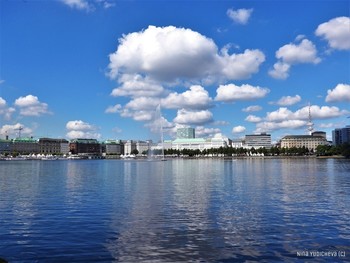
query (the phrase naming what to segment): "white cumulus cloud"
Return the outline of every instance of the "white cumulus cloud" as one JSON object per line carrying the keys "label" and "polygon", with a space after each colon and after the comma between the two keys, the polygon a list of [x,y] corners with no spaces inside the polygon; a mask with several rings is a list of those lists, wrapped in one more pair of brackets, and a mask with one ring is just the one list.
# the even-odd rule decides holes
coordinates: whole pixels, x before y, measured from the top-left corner
{"label": "white cumulus cloud", "polygon": [[197,126],[195,129],[195,133],[196,137],[212,137],[216,134],[220,133],[222,131],[218,128],[209,128],[202,126]]}
{"label": "white cumulus cloud", "polygon": [[272,112],[268,112],[266,115],[265,120],[270,121],[296,120],[307,120],[309,117],[309,109],[313,119],[325,119],[343,116],[349,112],[345,110],[341,110],[337,107],[322,106],[314,105],[306,106],[294,112],[284,107],[282,107]]}
{"label": "white cumulus cloud", "polygon": [[232,133],[236,134],[237,133],[242,133],[247,129],[243,126],[235,126],[234,128],[233,126]]}
{"label": "white cumulus cloud", "polygon": [[334,49],[345,50],[349,50],[350,48],[350,18],[348,17],[338,17],[332,19],[327,22],[323,23],[319,25],[315,32],[316,35],[323,38],[328,41],[329,46]]}
{"label": "white cumulus cloud", "polygon": [[89,4],[89,2],[85,0],[61,0],[62,2],[71,8],[75,8],[79,10],[91,11],[93,10],[93,6]]}
{"label": "white cumulus cloud", "polygon": [[1,96],[0,98],[0,115],[4,116],[4,119],[7,120],[11,119],[12,114],[15,112],[15,108],[11,107],[8,106],[6,100],[4,100]]}
{"label": "white cumulus cloud", "polygon": [[183,108],[197,110],[203,109],[207,109],[211,107],[212,100],[209,95],[208,91],[205,90],[202,86],[198,85],[192,85],[190,89],[180,94],[176,92],[170,93],[166,98],[162,99],[162,108],[175,109]]}
{"label": "white cumulus cloud", "polygon": [[288,106],[293,105],[301,101],[301,97],[298,95],[294,95],[296,96],[284,96],[277,101],[277,105],[284,106]]}
{"label": "white cumulus cloud", "polygon": [[[123,35],[120,39],[116,50],[109,55],[108,76],[117,81],[118,86],[112,90],[111,96],[118,97],[123,96],[131,99],[124,105],[117,104],[106,109],[104,113],[118,113],[123,117],[133,118],[134,120],[146,122],[146,126],[150,128],[155,112],[156,107],[159,102],[165,111],[177,110],[177,115],[174,120],[178,124],[184,124],[191,123],[199,125],[213,121],[213,114],[207,110],[213,106],[213,100],[203,85],[209,85],[234,80],[245,79],[258,72],[261,64],[265,61],[264,53],[256,49],[247,49],[241,53],[229,52],[229,44],[220,49],[213,40],[197,32],[190,29],[171,26],[159,27],[150,25],[144,30]],[[178,91],[182,87],[187,87],[185,91]]]}
{"label": "white cumulus cloud", "polygon": [[24,97],[19,97],[19,98],[15,100],[15,106],[19,107],[20,111],[20,115],[27,116],[40,116],[44,114],[51,114],[51,113],[48,108],[48,104],[39,101],[38,96],[28,95]]}
{"label": "white cumulus cloud", "polygon": [[247,24],[250,17],[253,11],[253,9],[238,9],[236,10],[232,9],[228,9],[227,12],[227,16],[236,23],[244,25]]}
{"label": "white cumulus cloud", "polygon": [[118,111],[122,109],[122,106],[119,104],[117,104],[113,106],[109,106],[105,111],[105,113],[115,113],[120,112]]}
{"label": "white cumulus cloud", "polygon": [[309,106],[301,108],[294,112],[285,107],[281,107],[273,112],[268,112],[265,118],[262,119],[262,121],[256,124],[256,132],[270,132],[275,130],[286,129],[298,129],[304,127],[305,129],[308,121],[309,115],[309,109],[313,120],[321,120],[334,118],[338,117],[343,116],[350,113],[349,111],[345,110],[341,110],[337,107],[322,106],[314,105]]}
{"label": "white cumulus cloud", "polygon": [[95,127],[92,125],[81,120],[75,120],[73,121],[68,121],[66,125],[66,129],[71,130],[83,130],[81,131],[95,130]]}
{"label": "white cumulus cloud", "polygon": [[93,0],[95,1],[87,0],[59,0],[63,3],[70,7],[70,8],[88,12],[91,12],[96,10],[96,8],[100,7],[104,9],[108,9],[116,5],[115,4],[113,1],[114,0]]}
{"label": "white cumulus cloud", "polygon": [[146,110],[153,111],[155,112],[158,105],[160,104],[160,100],[156,98],[144,97],[137,97],[139,98],[135,98],[128,102],[125,106],[125,108],[136,111]]}
{"label": "white cumulus cloud", "polygon": [[348,84],[338,84],[334,89],[330,90],[327,91],[326,102],[350,102],[350,85]]}
{"label": "white cumulus cloud", "polygon": [[299,120],[283,120],[285,121],[278,122],[274,122],[266,121],[258,123],[257,123],[255,132],[259,133],[264,132],[271,132],[276,130],[285,129],[298,129],[304,127],[306,127],[307,121]]}
{"label": "white cumulus cloud", "polygon": [[243,109],[242,110],[242,111],[247,112],[254,112],[262,110],[262,107],[258,105],[251,105],[253,106],[249,106]]}
{"label": "white cumulus cloud", "polygon": [[124,74],[119,78],[119,82],[121,82],[120,86],[112,90],[111,95],[115,97],[119,96],[132,97],[142,97],[146,96],[151,97],[158,97],[164,94],[164,90],[163,86],[153,81],[138,74]]}
{"label": "white cumulus cloud", "polygon": [[21,130],[21,136],[27,136],[33,134],[33,130],[30,128],[20,123],[15,123],[17,124],[9,125],[7,124],[2,126],[0,129],[0,134],[4,135],[8,135],[10,137],[17,137],[19,136],[18,131],[19,133],[19,127]]}
{"label": "white cumulus cloud", "polygon": [[215,79],[221,78],[232,79],[242,79],[247,78],[252,74],[257,72],[261,63],[265,60],[264,54],[258,50],[247,50],[242,54],[235,54],[229,55],[227,52],[222,54],[218,52],[218,48],[212,39],[206,37],[197,32],[188,29],[171,26],[163,27],[150,26],[146,29],[139,32],[134,32],[123,36],[119,41],[119,45],[116,51],[110,55],[109,74],[111,78],[119,78],[124,74],[138,74],[145,75],[154,80],[171,82],[179,79],[194,80]]}
{"label": "white cumulus cloud", "polygon": [[286,63],[290,65],[302,63],[312,63],[316,64],[320,62],[320,58],[317,57],[317,51],[315,46],[310,40],[304,39],[303,39],[300,44],[295,44],[291,43],[283,46],[276,52],[276,58],[282,60]]}
{"label": "white cumulus cloud", "polygon": [[272,77],[278,79],[287,79],[289,76],[289,70],[291,66],[289,64],[279,61],[274,64],[273,69],[269,70],[268,74]]}
{"label": "white cumulus cloud", "polygon": [[208,110],[195,111],[183,109],[177,111],[177,116],[172,120],[176,123],[185,125],[189,125],[193,124],[198,125],[202,125],[213,121],[213,114]]}
{"label": "white cumulus cloud", "polygon": [[[332,107],[326,106],[311,105],[310,110],[313,119],[326,119],[343,116],[344,115],[349,114],[349,111],[345,110],[341,110],[337,107],[333,106]],[[297,119],[307,119],[308,117],[309,108],[310,107],[306,106],[294,112],[294,118]]]}
{"label": "white cumulus cloud", "polygon": [[260,87],[258,86],[255,87],[248,84],[244,84],[240,86],[238,86],[234,84],[228,84],[226,85],[220,85],[216,92],[217,92],[217,95],[215,99],[217,101],[221,101],[230,102],[242,100],[252,100],[262,98],[266,96],[270,91],[269,89]]}
{"label": "white cumulus cloud", "polygon": [[101,134],[95,132],[83,131],[76,130],[72,130],[72,131],[67,132],[66,137],[69,139],[76,139],[80,138],[91,139],[99,139],[101,138]]}
{"label": "white cumulus cloud", "polygon": [[66,128],[68,131],[66,135],[67,138],[70,139],[84,138],[99,139],[102,135],[95,131],[98,129],[95,126],[85,122],[81,120],[74,120],[72,121],[68,121],[66,124]]}
{"label": "white cumulus cloud", "polygon": [[292,65],[304,63],[309,63],[318,64],[321,60],[317,55],[317,50],[315,46],[311,41],[307,39],[303,39],[299,44],[290,43],[283,46],[276,51],[276,57],[279,61],[276,62],[273,67],[274,68],[269,71],[269,75],[274,78],[285,79],[289,76],[289,71]]}
{"label": "white cumulus cloud", "polygon": [[245,120],[246,121],[254,123],[255,123],[259,122],[263,119],[259,117],[254,115],[248,115]]}
{"label": "white cumulus cloud", "polygon": [[[268,121],[281,121],[289,119],[293,119],[294,117],[294,113],[288,109],[284,107],[282,107],[277,110],[272,112],[268,112],[265,119]],[[306,119],[308,116],[309,115],[306,115]]]}

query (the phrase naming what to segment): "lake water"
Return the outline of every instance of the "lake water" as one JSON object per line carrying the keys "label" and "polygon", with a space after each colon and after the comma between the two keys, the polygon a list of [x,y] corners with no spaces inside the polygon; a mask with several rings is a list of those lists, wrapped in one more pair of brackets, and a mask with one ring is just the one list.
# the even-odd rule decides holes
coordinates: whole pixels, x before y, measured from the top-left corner
{"label": "lake water", "polygon": [[248,158],[237,160],[203,159],[195,160],[170,160],[163,162],[108,160],[32,161],[0,161],[0,257],[10,262],[187,262],[258,262],[285,261],[295,262],[314,261],[350,261],[350,160],[304,158],[296,159],[270,159]]}

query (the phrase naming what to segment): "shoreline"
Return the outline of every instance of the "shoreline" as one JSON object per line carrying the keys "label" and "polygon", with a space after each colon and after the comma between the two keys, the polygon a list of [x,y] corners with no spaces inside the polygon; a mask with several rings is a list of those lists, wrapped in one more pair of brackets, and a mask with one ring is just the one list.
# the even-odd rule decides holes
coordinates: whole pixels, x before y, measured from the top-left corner
{"label": "shoreline", "polygon": [[[249,159],[311,159],[309,158],[318,159],[350,159],[340,155],[326,156],[318,156],[314,155],[304,156],[275,156],[165,156],[166,159],[222,159],[226,160]],[[58,160],[68,160],[66,161],[73,160],[148,160],[148,158],[143,156],[137,156],[134,158],[128,159],[124,159],[118,156],[97,158],[81,158],[77,159],[71,158],[54,158],[50,159],[32,158],[28,158],[21,156],[23,157],[0,158],[0,161],[21,161],[19,160],[28,161],[38,161],[49,160],[53,161]],[[160,158],[154,158],[156,160]]]}

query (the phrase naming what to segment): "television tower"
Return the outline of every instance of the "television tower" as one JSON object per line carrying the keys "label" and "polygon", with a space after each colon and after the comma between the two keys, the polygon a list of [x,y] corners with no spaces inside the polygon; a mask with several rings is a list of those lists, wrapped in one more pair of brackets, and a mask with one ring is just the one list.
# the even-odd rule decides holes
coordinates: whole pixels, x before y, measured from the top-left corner
{"label": "television tower", "polygon": [[22,126],[18,126],[20,127],[13,130],[18,130],[18,138],[21,138],[21,132],[23,129],[23,127]]}
{"label": "television tower", "polygon": [[308,113],[308,121],[307,125],[308,127],[307,129],[309,133],[310,136],[314,130],[314,123],[312,121],[311,110],[311,106],[309,102]]}

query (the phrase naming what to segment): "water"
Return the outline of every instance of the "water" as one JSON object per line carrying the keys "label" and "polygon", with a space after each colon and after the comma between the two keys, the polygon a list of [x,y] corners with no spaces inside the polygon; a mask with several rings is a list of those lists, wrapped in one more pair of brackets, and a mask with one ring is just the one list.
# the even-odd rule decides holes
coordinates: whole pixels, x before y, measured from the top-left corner
{"label": "water", "polygon": [[333,262],[350,260],[350,161],[327,159],[250,159],[234,160],[170,160],[166,162],[104,160],[78,161],[0,161],[0,257],[10,262],[187,262],[258,262],[285,261],[294,262],[315,261]]}

